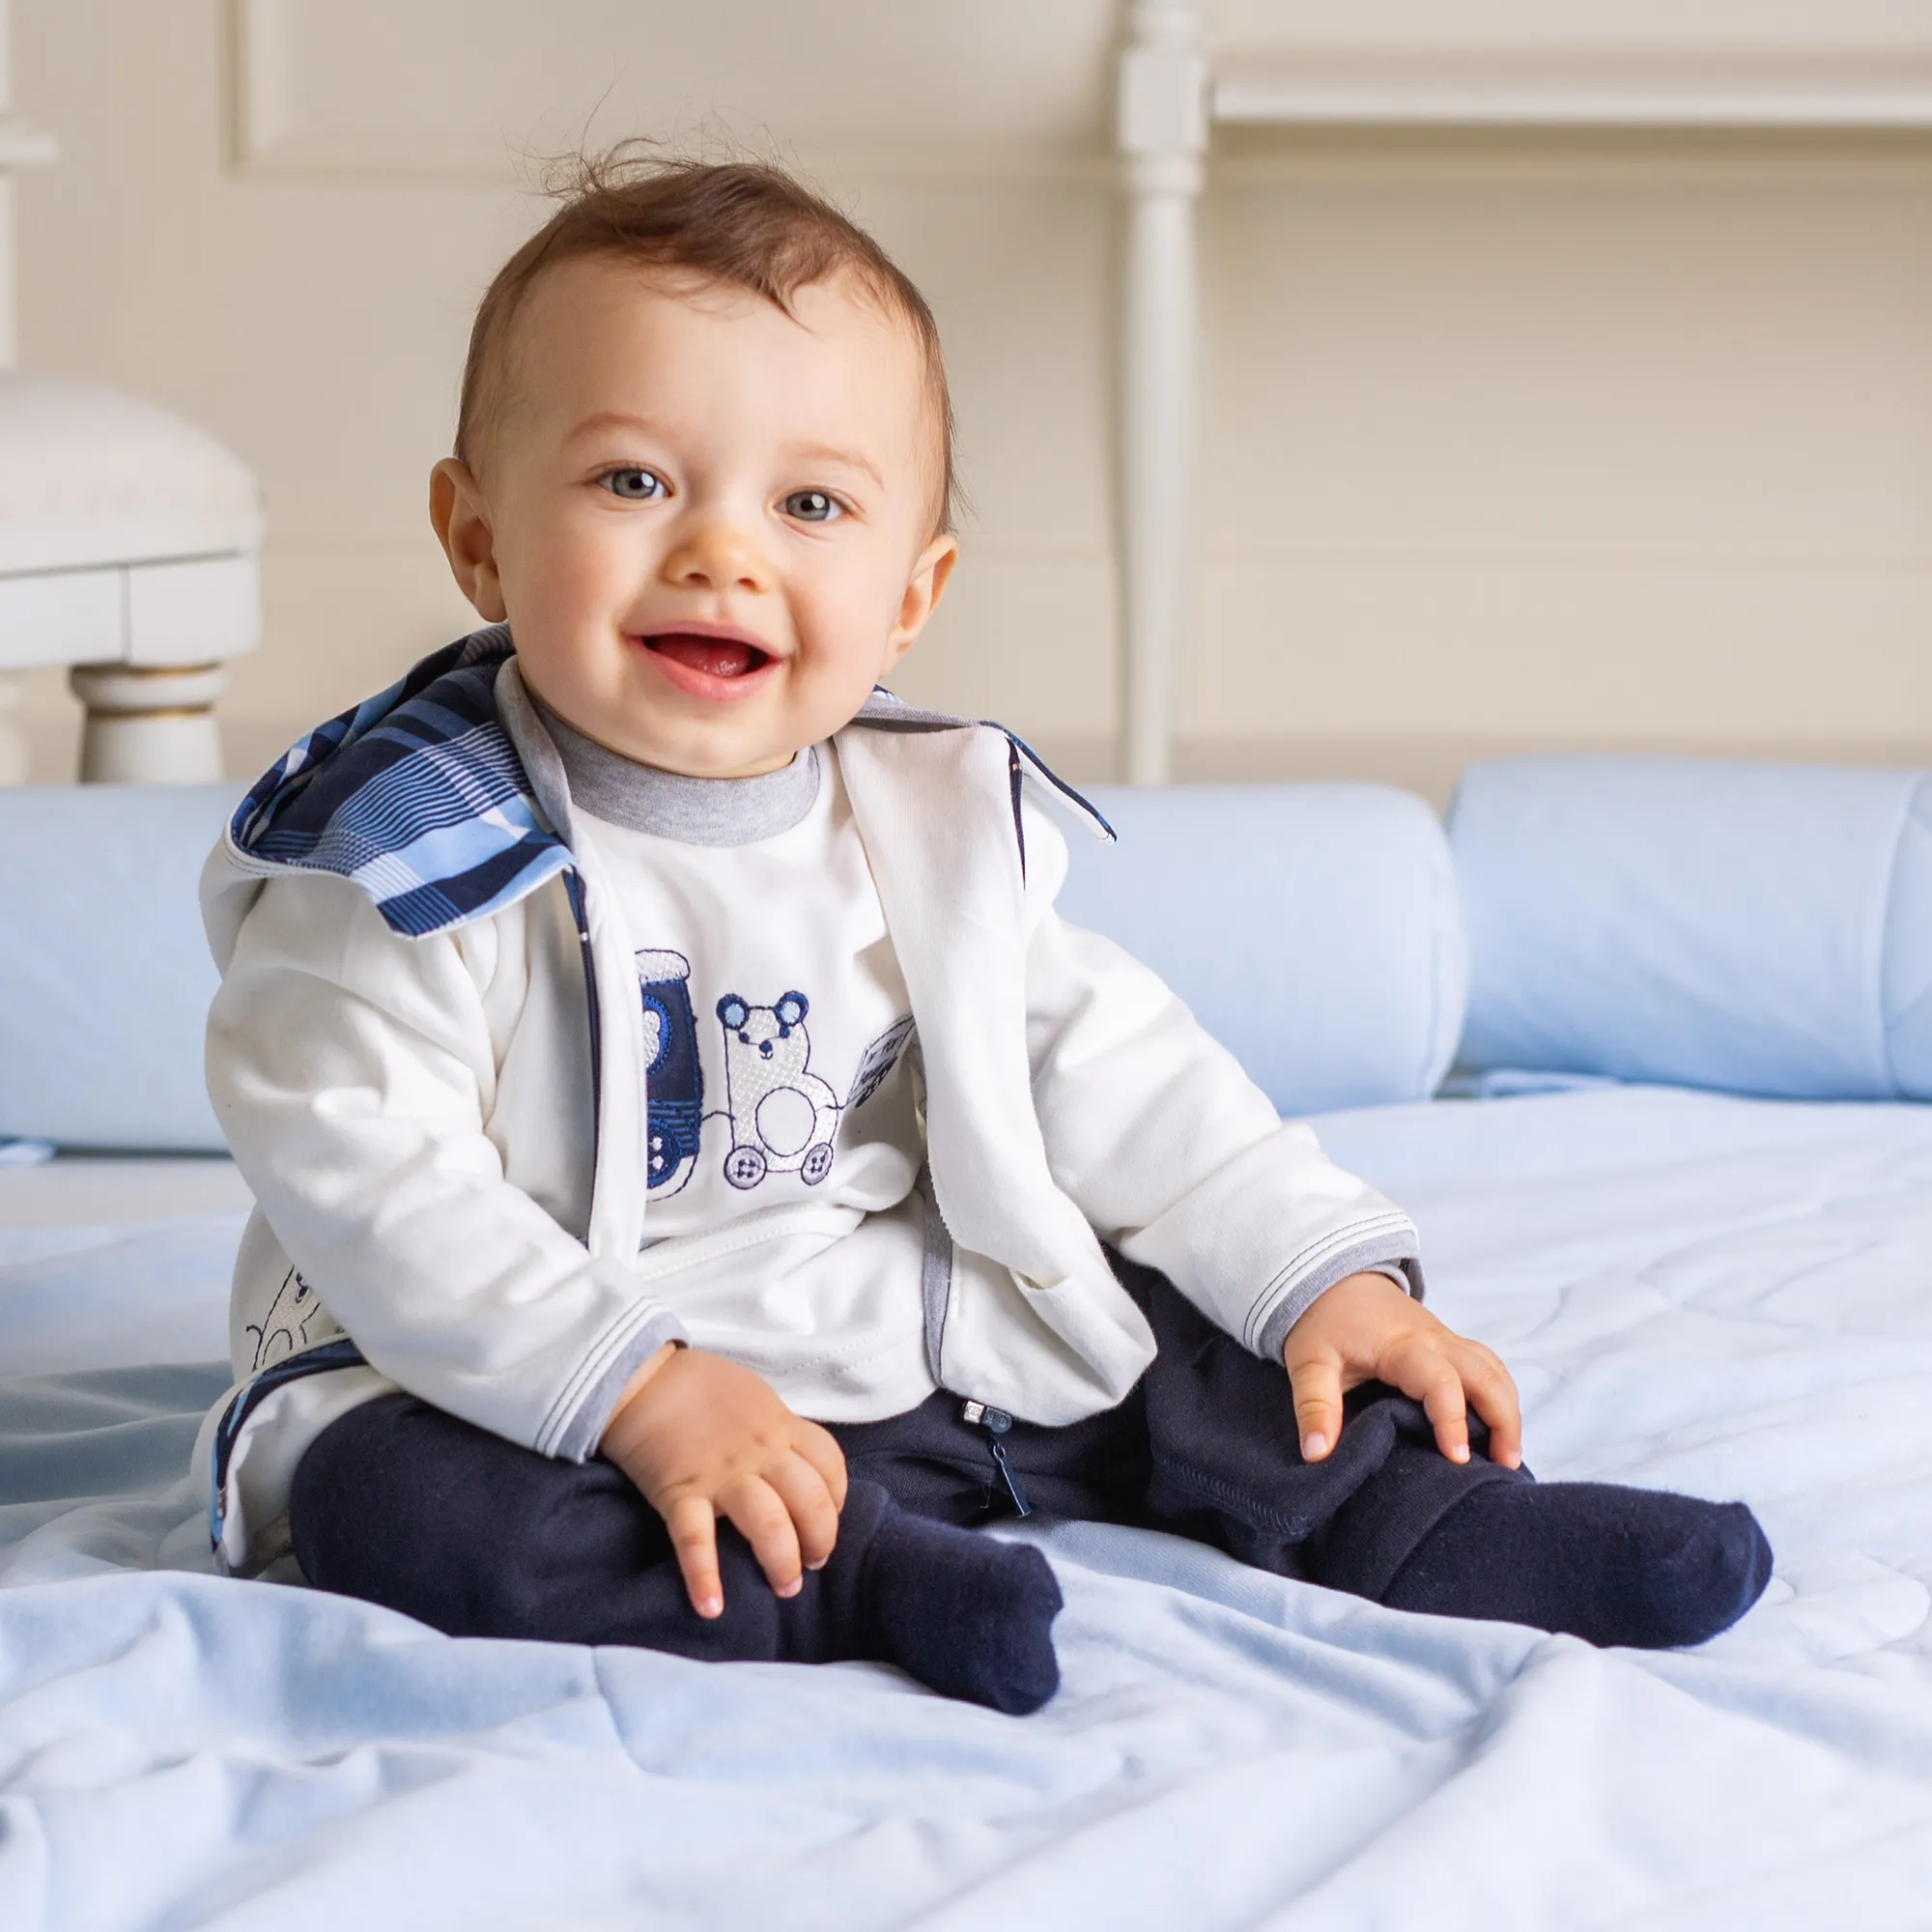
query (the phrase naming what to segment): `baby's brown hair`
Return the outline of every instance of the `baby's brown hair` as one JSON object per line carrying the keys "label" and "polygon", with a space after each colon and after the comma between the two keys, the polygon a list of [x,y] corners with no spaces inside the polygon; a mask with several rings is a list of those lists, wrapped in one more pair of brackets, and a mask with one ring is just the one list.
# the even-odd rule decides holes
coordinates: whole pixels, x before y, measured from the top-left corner
{"label": "baby's brown hair", "polygon": [[575,161],[558,191],[557,212],[503,264],[483,297],[474,320],[463,377],[454,455],[473,467],[483,433],[501,407],[510,329],[534,285],[547,270],[575,258],[599,254],[750,290],[788,315],[797,290],[842,273],[852,276],[889,317],[909,328],[921,353],[937,440],[933,524],[935,532],[952,528],[956,495],[952,412],[936,322],[919,290],[869,234],[778,166],[749,161],[718,163],[657,156],[627,143],[606,155]]}

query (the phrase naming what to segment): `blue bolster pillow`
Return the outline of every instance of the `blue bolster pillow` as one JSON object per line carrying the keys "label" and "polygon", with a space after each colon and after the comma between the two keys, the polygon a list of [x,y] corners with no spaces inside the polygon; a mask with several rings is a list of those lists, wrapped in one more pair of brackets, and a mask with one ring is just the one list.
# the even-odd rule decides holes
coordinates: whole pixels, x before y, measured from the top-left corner
{"label": "blue bolster pillow", "polygon": [[[1067,918],[1108,933],[1161,973],[1287,1113],[1423,1097],[1447,1068],[1463,1020],[1465,962],[1447,845],[1428,807],[1408,794],[1370,785],[1112,788],[1094,795],[1122,835],[1117,848],[1071,832],[1072,868],[1060,906]],[[195,899],[199,871],[240,787],[72,786],[0,790],[0,1135],[45,1139],[73,1148],[217,1151],[222,1145],[202,1080],[204,1016],[215,984]]]}
{"label": "blue bolster pillow", "polygon": [[1463,1018],[1466,966],[1452,867],[1440,824],[1420,798],[1387,787],[1360,783],[1100,788],[1090,795],[1121,835],[1114,847],[1070,831],[1070,870],[1058,908],[1072,923],[1103,932],[1160,974],[1285,1114],[1424,1098],[1435,1090],[1453,1056]]}
{"label": "blue bolster pillow", "polygon": [[204,1020],[216,981],[196,902],[199,873],[241,787],[93,785],[0,788],[0,1136],[46,1140],[77,1149],[220,1151],[224,1144],[206,1094],[203,1068]]}
{"label": "blue bolster pillow", "polygon": [[1461,1056],[1465,1067],[1550,1069],[1796,1098],[1932,1099],[1932,780],[1925,773],[1766,765],[1669,758],[1572,756],[1513,759],[1479,765],[1465,775],[1448,822],[1472,959],[1468,1015]]}

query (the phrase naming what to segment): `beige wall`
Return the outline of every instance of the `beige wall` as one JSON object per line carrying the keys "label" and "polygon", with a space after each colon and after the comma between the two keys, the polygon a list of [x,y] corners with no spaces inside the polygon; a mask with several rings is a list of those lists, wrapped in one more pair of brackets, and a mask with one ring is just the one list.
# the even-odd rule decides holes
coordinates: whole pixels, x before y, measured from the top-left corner
{"label": "beige wall", "polygon": [[[1534,746],[1639,745],[1932,758],[1932,150],[1925,140],[1222,135],[1203,216],[1208,345],[1200,625],[1177,709],[1186,773],[1392,775],[1439,795],[1472,751]],[[238,668],[226,724],[235,769],[253,768],[305,723],[356,697],[465,624],[422,516],[423,476],[446,443],[469,308],[501,254],[537,217],[512,150],[624,131],[730,128],[797,156],[880,233],[932,297],[950,346],[974,514],[954,597],[901,682],[909,696],[1005,718],[1090,778],[1106,772],[1118,721],[1111,493],[1115,198],[1106,147],[1112,0],[850,0],[815,9],[753,0],[15,0],[17,108],[62,139],[62,164],[21,185],[21,359],[151,392],[208,424],[260,468],[269,495],[265,650]],[[1735,0],[1706,14],[1788,51],[1828,17],[1837,49],[1932,47],[1924,7],[1858,0],[1831,10]],[[1561,23],[1573,39],[1660,32],[1677,10],[1466,0],[1464,19],[1496,38]],[[1282,0],[1229,0],[1216,15],[1225,44],[1252,52],[1314,43],[1360,11]],[[27,697],[38,776],[67,775],[74,723],[58,677],[40,676]]]}
{"label": "beige wall", "polygon": [[1208,222],[1209,329],[1206,594],[1182,731],[1248,771],[1295,755],[1309,769],[1347,765],[1440,784],[1472,749],[1618,745],[1876,758],[1932,756],[1932,150],[1920,143],[1573,140],[1225,145]]}

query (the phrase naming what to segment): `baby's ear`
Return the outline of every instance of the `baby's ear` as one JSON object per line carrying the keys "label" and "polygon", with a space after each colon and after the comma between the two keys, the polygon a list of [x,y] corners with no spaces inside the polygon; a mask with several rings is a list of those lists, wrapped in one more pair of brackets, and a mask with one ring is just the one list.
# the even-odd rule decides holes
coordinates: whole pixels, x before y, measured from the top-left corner
{"label": "baby's ear", "polygon": [[494,553],[494,534],[484,495],[469,466],[452,456],[436,464],[430,477],[430,518],[461,592],[487,623],[501,623],[507,616]]}
{"label": "baby's ear", "polygon": [[941,601],[958,554],[958,544],[952,536],[943,533],[931,538],[915,561],[896,621],[890,633],[881,675],[909,651]]}

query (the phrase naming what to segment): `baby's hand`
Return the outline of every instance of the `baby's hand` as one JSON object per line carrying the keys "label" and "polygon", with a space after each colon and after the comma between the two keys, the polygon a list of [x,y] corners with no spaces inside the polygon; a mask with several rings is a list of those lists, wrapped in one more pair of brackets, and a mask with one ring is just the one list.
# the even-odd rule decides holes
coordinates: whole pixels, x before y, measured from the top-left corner
{"label": "baby's hand", "polygon": [[1466,1408],[1472,1407],[1490,1427],[1489,1460],[1513,1468],[1520,1463],[1520,1414],[1515,1382],[1492,1350],[1454,1333],[1382,1273],[1357,1273],[1326,1289],[1291,1329],[1283,1349],[1305,1461],[1319,1462],[1329,1454],[1341,1431],[1343,1394],[1368,1380],[1381,1380],[1421,1403],[1442,1452],[1458,1463],[1469,1459]]}
{"label": "baby's hand", "polygon": [[627,1474],[666,1521],[693,1606],[705,1619],[722,1615],[724,1604],[716,1543],[717,1519],[722,1514],[744,1533],[777,1596],[794,1597],[802,1586],[802,1565],[819,1569],[832,1553],[847,1488],[843,1453],[827,1430],[793,1413],[757,1374],[696,1349],[671,1349],[648,1363],[621,1399],[600,1441],[601,1451]]}

